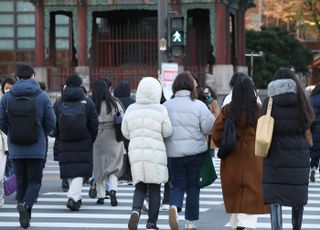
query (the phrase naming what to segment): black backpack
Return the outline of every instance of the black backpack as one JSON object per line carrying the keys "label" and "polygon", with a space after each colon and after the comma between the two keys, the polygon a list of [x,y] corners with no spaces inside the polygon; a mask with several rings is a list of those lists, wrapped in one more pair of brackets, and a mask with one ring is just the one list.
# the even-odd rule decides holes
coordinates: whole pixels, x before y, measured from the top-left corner
{"label": "black backpack", "polygon": [[84,100],[80,100],[78,101],[63,101],[61,107],[61,111],[59,115],[59,134],[60,140],[65,141],[77,141],[82,140],[87,138],[88,134],[87,122],[86,109],[85,105],[86,101]]}
{"label": "black backpack", "polygon": [[220,159],[223,159],[229,155],[234,149],[236,145],[236,127],[235,123],[233,119],[226,117],[224,121],[224,126],[223,135],[221,140],[219,149],[217,155]]}
{"label": "black backpack", "polygon": [[11,143],[19,145],[30,145],[36,143],[39,139],[41,123],[38,119],[37,114],[37,110],[36,97],[42,92],[38,90],[38,92],[32,95],[27,96],[27,95],[20,96],[10,92],[12,96],[8,103],[7,112],[9,124],[9,136]]}

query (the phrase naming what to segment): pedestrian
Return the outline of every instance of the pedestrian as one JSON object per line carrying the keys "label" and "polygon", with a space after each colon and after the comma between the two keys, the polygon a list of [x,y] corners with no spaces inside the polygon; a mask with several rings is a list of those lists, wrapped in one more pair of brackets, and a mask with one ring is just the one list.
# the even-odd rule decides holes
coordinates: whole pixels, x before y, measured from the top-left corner
{"label": "pedestrian", "polygon": [[[135,99],[131,96],[131,89],[130,85],[128,81],[120,81],[116,86],[114,89],[114,96],[120,100],[125,110],[127,109],[129,105],[135,103]],[[123,157],[123,163],[121,177],[120,175],[119,180],[123,180],[127,181],[128,184],[132,183],[132,178],[130,164],[129,160],[128,153],[129,140],[125,139],[124,138],[123,144],[124,142],[125,149],[126,151]]]}
{"label": "pedestrian", "polygon": [[63,89],[61,99],[56,102],[54,106],[54,110],[57,117],[58,118],[55,133],[58,140],[58,155],[60,170],[60,178],[69,180],[69,189],[67,193],[68,202],[66,206],[72,211],[78,211],[82,205],[81,194],[83,183],[85,181],[91,176],[92,168],[93,143],[97,135],[98,127],[98,115],[94,104],[92,100],[85,96],[84,92],[81,86],[82,80],[78,74],[72,74],[67,78],[65,83],[66,87]]}
{"label": "pedestrian", "polygon": [[274,127],[271,145],[268,154],[263,163],[263,188],[264,200],[266,204],[270,204],[271,214],[271,224],[272,230],[277,230],[282,229],[282,206],[287,206],[292,207],[292,229],[297,230],[301,229],[304,205],[306,205],[308,200],[308,186],[310,165],[309,158],[309,147],[305,135],[305,131],[309,128],[313,118],[313,113],[312,108],[303,90],[294,73],[289,68],[281,68],[277,70],[268,86],[268,96],[263,103],[262,114],[266,113],[269,98],[273,97],[273,103],[271,115],[274,119]]}
{"label": "pedestrian", "polygon": [[46,141],[46,137],[52,130],[55,126],[55,116],[53,110],[52,104],[47,94],[41,90],[38,82],[34,80],[35,76],[34,69],[30,66],[25,64],[17,65],[16,76],[19,80],[13,85],[11,90],[2,97],[0,108],[0,128],[5,134],[9,134],[8,139],[9,158],[13,160],[14,171],[16,176],[17,188],[16,198],[17,200],[17,209],[19,213],[19,221],[22,228],[28,228],[30,225],[31,214],[33,205],[37,198],[41,185],[43,173],[43,165],[45,161]]}
{"label": "pedestrian", "polygon": [[264,204],[262,189],[262,169],[263,159],[255,156],[255,136],[257,121],[259,115],[261,111],[261,105],[257,103],[255,91],[251,80],[245,75],[241,73],[236,73],[233,75],[238,75],[233,87],[232,100],[222,108],[212,129],[212,139],[219,148],[224,130],[224,123],[226,118],[230,118],[236,123],[237,140],[235,148],[227,157],[221,159],[220,174],[223,198],[226,212],[232,214],[229,223],[233,229],[255,229],[256,227],[258,214],[262,214],[269,213],[269,207]]}
{"label": "pedestrian", "polygon": [[130,140],[129,147],[129,157],[133,181],[135,188],[133,198],[132,210],[130,219],[128,225],[129,230],[136,230],[141,213],[144,199],[147,191],[149,192],[149,204],[148,217],[146,229],[158,229],[157,224],[161,198],[160,191],[161,183],[166,183],[168,179],[167,158],[165,145],[163,139],[172,135],[172,126],[166,108],[160,104],[160,100],[162,91],[160,82],[154,78],[150,77],[145,77],[139,83],[136,95],[136,102],[128,107],[124,116],[122,127],[123,135]]}
{"label": "pedestrian", "polygon": [[[233,89],[234,85],[238,78],[238,77],[242,77],[242,75],[236,74],[234,74],[231,78],[229,84],[230,89],[231,89],[229,93],[224,97],[221,108],[227,104],[231,102]],[[257,102],[261,105],[262,103],[259,96],[258,97],[257,92],[255,92],[257,97]]]}
{"label": "pedestrian", "polygon": [[314,113],[316,118],[311,127],[311,130],[313,142],[313,146],[310,147],[310,159],[311,157],[310,166],[311,171],[310,174],[310,180],[311,182],[315,182],[315,175],[317,170],[319,166],[320,152],[320,83],[317,83],[315,87],[312,91],[310,97],[310,102],[313,108]]}
{"label": "pedestrian", "polygon": [[220,108],[218,103],[218,99],[216,94],[212,88],[209,86],[207,85],[204,87],[203,94],[206,99],[206,105],[207,105],[214,116],[216,118],[217,118],[220,111]]}
{"label": "pedestrian", "polygon": [[[5,175],[6,177],[11,176],[14,172],[12,162],[7,156],[8,156],[8,152],[7,137],[1,130],[0,133],[1,137],[0,142],[0,207],[2,207],[4,203],[4,179]],[[9,78],[6,78],[2,81],[1,86],[2,95],[10,91],[13,85],[16,81],[16,79],[12,77],[7,77]]]}
{"label": "pedestrian", "polygon": [[[168,170],[169,174],[168,181],[164,184],[164,188],[163,197],[161,203],[161,210],[168,210],[170,206],[170,192],[171,188],[170,175],[170,170],[169,172]],[[148,191],[147,191],[143,205],[142,209],[144,212],[148,212],[149,202],[149,195]],[[162,88],[162,93],[160,101],[160,104],[163,104],[166,100],[163,89]],[[167,161],[169,161],[168,158]],[[159,82],[161,83],[160,80]],[[169,166],[168,169],[169,170]]]}
{"label": "pedestrian", "polygon": [[210,134],[215,118],[205,104],[197,99],[196,86],[195,81],[190,72],[181,72],[176,78],[173,83],[172,88],[174,94],[174,98],[167,101],[164,104],[168,111],[173,127],[173,135],[165,140],[169,162],[170,175],[172,188],[170,194],[169,223],[172,230],[179,230],[179,225],[178,214],[182,209],[184,197],[184,193],[186,193],[185,219],[186,219],[185,229],[196,229],[196,225],[192,222],[199,219],[199,197],[200,189],[198,186],[198,177],[204,156],[204,154],[208,147],[206,138],[206,134]]}
{"label": "pedestrian", "polygon": [[117,141],[114,123],[115,125],[115,116],[117,113],[124,114],[124,109],[120,101],[111,95],[111,82],[107,79],[98,79],[94,85],[92,97],[97,109],[99,122],[99,129],[97,137],[94,143],[93,152],[93,165],[94,183],[96,184],[97,196],[98,197],[97,204],[104,204],[105,194],[105,179],[107,179],[109,192],[110,196],[111,206],[117,206],[118,202],[116,196],[118,180],[123,161],[123,155],[125,151],[123,141]]}

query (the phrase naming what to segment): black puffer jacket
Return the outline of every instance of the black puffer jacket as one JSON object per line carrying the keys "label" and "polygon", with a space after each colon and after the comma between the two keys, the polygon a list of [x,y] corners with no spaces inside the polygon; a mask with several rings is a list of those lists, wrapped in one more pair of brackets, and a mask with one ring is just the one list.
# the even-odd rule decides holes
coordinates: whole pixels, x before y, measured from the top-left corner
{"label": "black puffer jacket", "polygon": [[129,83],[126,81],[120,81],[116,87],[115,86],[114,92],[114,96],[118,98],[121,102],[125,109],[131,104],[135,103],[135,98],[134,100],[131,96],[131,91]]}
{"label": "black puffer jacket", "polygon": [[314,111],[316,118],[314,123],[313,123],[311,128],[313,140],[313,145],[314,146],[310,147],[310,157],[313,158],[319,158],[320,156],[320,94],[316,94],[312,96],[311,95],[310,100],[311,104],[314,110]]}
{"label": "black puffer jacket", "polygon": [[[299,106],[298,99],[296,92],[296,83],[292,80],[286,79],[282,79],[271,82],[268,87],[268,96],[272,96],[273,100],[272,115],[275,120],[273,137],[270,149],[267,158],[264,159],[263,172],[263,187],[265,203],[270,204],[279,204],[292,207],[307,204],[308,196],[309,157],[309,150],[307,142],[304,135],[307,125],[303,120],[303,115]],[[267,97],[263,104],[263,113],[265,114],[268,101]]]}
{"label": "black puffer jacket", "polygon": [[[124,110],[126,110],[128,106],[134,103],[135,103],[135,99],[131,97],[131,90],[129,82],[125,81],[120,81],[114,90],[114,96],[118,98],[121,102],[124,107]],[[124,141],[124,145],[127,152],[128,152],[128,150],[129,140],[125,139]]]}
{"label": "black puffer jacket", "polygon": [[[56,136],[59,140],[58,145],[58,157],[60,168],[61,178],[89,177],[92,173],[93,147],[93,143],[97,135],[98,129],[98,115],[94,104],[91,99],[85,97],[82,88],[78,87],[66,87],[62,93],[62,99],[55,103],[54,108],[57,118],[57,125],[55,130]],[[59,120],[59,116],[61,113],[61,107],[63,102],[68,101],[77,101],[79,100],[84,101],[85,109],[86,107],[87,125],[88,131],[87,138],[82,140],[76,141],[63,141],[60,139]]]}

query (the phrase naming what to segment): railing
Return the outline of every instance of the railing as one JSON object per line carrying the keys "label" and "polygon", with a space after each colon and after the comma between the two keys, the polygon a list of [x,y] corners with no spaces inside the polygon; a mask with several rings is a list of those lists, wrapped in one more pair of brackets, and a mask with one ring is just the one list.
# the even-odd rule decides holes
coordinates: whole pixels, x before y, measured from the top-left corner
{"label": "railing", "polygon": [[185,71],[189,71],[197,77],[201,86],[204,86],[205,85],[206,75],[208,72],[208,70],[206,66],[185,66],[184,69]]}
{"label": "railing", "polygon": [[156,66],[124,66],[120,67],[94,67],[90,68],[90,74],[91,88],[97,79],[101,77],[105,77],[109,79],[112,83],[112,87],[116,87],[114,86],[120,81],[125,80],[129,82],[132,90],[136,90],[136,89],[141,78],[146,77],[157,77],[158,75],[158,67]]}
{"label": "railing", "polygon": [[[139,82],[143,77],[158,77],[158,66],[131,65],[129,66],[107,67],[90,67],[90,87],[89,91],[97,79],[101,77],[105,77],[109,79],[112,83],[112,87],[115,87],[119,81],[125,80],[129,82],[132,90],[136,90]],[[65,68],[52,67],[48,67],[48,92],[60,92],[64,84],[67,77],[71,74],[75,72],[75,70],[73,67]],[[197,77],[198,77],[199,81],[202,86],[205,84],[205,80],[207,72],[207,68],[204,66],[185,66],[183,70],[187,70],[191,72]]]}

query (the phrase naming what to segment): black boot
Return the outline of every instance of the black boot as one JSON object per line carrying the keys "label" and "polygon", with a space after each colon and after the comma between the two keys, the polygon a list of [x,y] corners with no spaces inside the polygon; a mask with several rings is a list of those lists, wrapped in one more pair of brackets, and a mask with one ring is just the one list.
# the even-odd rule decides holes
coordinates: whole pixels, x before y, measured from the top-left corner
{"label": "black boot", "polygon": [[271,229],[274,230],[282,230],[282,208],[280,204],[272,204],[270,205],[271,217]]}
{"label": "black boot", "polygon": [[29,228],[30,226],[31,210],[26,203],[18,203],[17,208],[17,209],[19,213],[19,218],[20,226],[25,229]]}
{"label": "black boot", "polygon": [[69,184],[68,179],[64,179],[66,178],[62,179],[62,186],[63,192],[67,192],[69,189]]}
{"label": "black boot", "polygon": [[117,206],[118,204],[118,202],[116,196],[116,191],[112,190],[110,192],[111,206]]}
{"label": "black boot", "polygon": [[304,207],[302,206],[295,206],[297,207],[292,207],[292,224],[293,230],[301,230],[303,215],[303,211]]}

